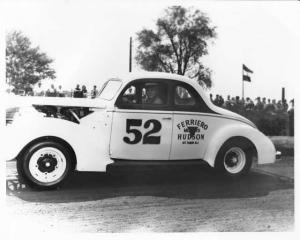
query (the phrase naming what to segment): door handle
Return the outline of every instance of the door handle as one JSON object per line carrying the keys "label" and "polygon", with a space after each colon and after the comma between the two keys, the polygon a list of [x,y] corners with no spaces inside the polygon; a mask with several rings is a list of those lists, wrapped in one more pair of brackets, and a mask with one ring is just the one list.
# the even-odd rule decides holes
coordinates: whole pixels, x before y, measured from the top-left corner
{"label": "door handle", "polygon": [[171,120],[173,118],[169,117],[165,117],[161,119],[165,120]]}

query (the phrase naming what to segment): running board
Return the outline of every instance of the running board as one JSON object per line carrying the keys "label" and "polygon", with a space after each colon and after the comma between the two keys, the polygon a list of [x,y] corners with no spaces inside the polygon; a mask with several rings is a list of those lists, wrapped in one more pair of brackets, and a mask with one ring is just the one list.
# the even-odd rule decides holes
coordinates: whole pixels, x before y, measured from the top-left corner
{"label": "running board", "polygon": [[191,165],[209,165],[203,160],[199,160],[201,159],[195,160],[127,160],[113,159],[114,163],[108,164],[111,166],[162,166],[160,165],[168,166]]}

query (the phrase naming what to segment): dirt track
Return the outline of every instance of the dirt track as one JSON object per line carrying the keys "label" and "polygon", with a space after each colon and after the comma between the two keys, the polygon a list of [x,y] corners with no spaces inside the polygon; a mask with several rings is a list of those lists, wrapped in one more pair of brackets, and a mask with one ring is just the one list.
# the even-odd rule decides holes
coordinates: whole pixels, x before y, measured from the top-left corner
{"label": "dirt track", "polygon": [[188,232],[211,231],[292,231],[294,226],[294,158],[285,158],[274,164],[261,167],[255,167],[247,177],[238,182],[225,182],[210,173],[203,166],[153,167],[140,167],[112,168],[110,176],[97,173],[78,173],[61,189],[54,191],[46,191],[40,192],[31,190],[20,184],[16,177],[14,161],[7,164],[7,210],[9,218],[10,232],[23,231],[106,232]]}

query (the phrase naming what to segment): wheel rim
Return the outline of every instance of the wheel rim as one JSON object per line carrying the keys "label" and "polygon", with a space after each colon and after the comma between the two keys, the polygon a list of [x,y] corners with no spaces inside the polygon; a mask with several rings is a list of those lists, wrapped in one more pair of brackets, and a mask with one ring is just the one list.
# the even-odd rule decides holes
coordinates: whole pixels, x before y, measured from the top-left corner
{"label": "wheel rim", "polygon": [[230,148],[225,154],[224,159],[224,166],[227,171],[232,174],[235,174],[241,172],[244,167],[246,163],[246,157],[245,153],[241,148],[237,147],[232,147],[234,148]]}
{"label": "wheel rim", "polygon": [[64,175],[66,170],[67,164],[66,157],[61,151],[56,148],[51,147],[47,147],[38,150],[32,155],[29,161],[29,171],[33,178],[42,183],[48,184],[58,182]]}

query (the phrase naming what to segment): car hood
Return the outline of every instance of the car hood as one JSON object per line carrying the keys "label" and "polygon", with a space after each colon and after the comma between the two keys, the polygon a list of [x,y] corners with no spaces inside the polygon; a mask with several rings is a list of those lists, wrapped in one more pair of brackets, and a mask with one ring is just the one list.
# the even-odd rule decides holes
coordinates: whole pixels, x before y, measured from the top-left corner
{"label": "car hood", "polygon": [[77,98],[57,97],[42,97],[38,96],[34,97],[26,96],[7,95],[4,99],[5,99],[4,104],[6,108],[17,107],[24,107],[36,105],[45,106],[52,106],[73,107],[84,107],[99,108],[101,109],[106,108],[106,101],[101,99],[96,98],[96,99]]}

